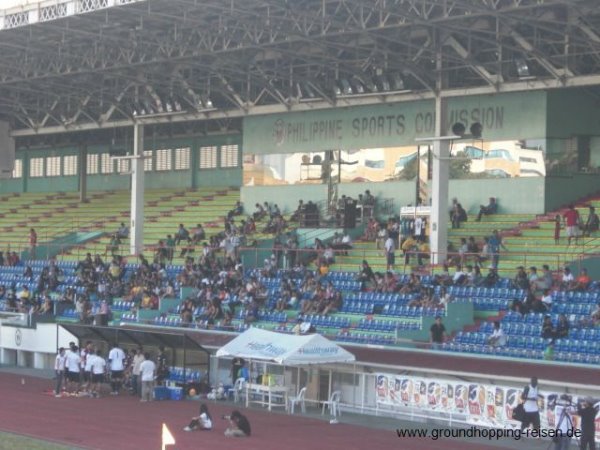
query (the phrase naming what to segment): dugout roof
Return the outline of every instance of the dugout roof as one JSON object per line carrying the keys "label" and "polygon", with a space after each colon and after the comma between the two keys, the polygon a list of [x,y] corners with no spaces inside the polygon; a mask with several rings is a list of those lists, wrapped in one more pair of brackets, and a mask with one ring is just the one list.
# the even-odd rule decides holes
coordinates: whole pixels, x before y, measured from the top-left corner
{"label": "dugout roof", "polygon": [[40,1],[0,11],[0,119],[10,120],[15,137],[133,125],[134,121],[176,124],[202,120],[206,131],[222,131],[239,127],[239,116],[429,98],[436,95],[453,96],[600,84],[600,11],[596,0],[77,0]]}

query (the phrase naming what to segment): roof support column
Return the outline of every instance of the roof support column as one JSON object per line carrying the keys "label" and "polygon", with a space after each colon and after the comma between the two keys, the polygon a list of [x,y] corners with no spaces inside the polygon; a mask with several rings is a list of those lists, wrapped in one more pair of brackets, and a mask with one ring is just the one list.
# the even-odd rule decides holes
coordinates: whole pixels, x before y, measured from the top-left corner
{"label": "roof support column", "polygon": [[139,255],[143,249],[144,203],[144,125],[139,123],[134,123],[134,134],[132,168],[130,224],[130,255]]}
{"label": "roof support column", "polygon": [[432,173],[431,196],[430,237],[431,260],[431,264],[440,264],[444,262],[447,256],[448,224],[449,219],[448,212],[449,166],[449,140],[442,138],[446,129],[446,106],[447,100],[438,94],[435,100],[435,137],[433,141],[433,168]]}

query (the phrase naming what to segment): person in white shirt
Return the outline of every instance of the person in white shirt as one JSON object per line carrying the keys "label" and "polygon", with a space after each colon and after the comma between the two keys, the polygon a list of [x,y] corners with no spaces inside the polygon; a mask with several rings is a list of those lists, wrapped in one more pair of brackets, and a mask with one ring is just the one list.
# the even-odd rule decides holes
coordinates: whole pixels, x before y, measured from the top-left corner
{"label": "person in white shirt", "polygon": [[141,402],[151,401],[153,396],[153,392],[154,382],[156,375],[156,367],[155,363],[151,360],[149,354],[145,352],[144,356],[145,360],[141,363],[140,368],[140,374],[142,386],[142,395]]}
{"label": "person in white shirt", "polygon": [[111,386],[112,390],[111,395],[118,395],[121,388],[124,372],[124,363],[126,356],[123,350],[115,343],[109,353],[108,358],[110,364],[111,376]]}
{"label": "person in white shirt", "polygon": [[81,353],[82,360],[83,378],[84,384],[82,389],[87,390],[91,387],[92,381],[92,364],[94,357],[94,350],[90,343],[90,346],[85,348]]}
{"label": "person in white shirt", "polygon": [[494,330],[488,341],[489,345],[496,347],[501,347],[506,345],[507,338],[502,329],[499,320],[494,323]]}
{"label": "person in white shirt", "polygon": [[66,355],[64,347],[61,347],[58,352],[56,356],[54,368],[55,372],[56,379],[55,396],[57,397],[61,397],[61,390],[64,378],[65,372]]}
{"label": "person in white shirt", "polygon": [[386,255],[387,270],[390,271],[394,269],[395,261],[395,243],[393,238],[388,236],[385,242],[384,247]]}
{"label": "person in white shirt", "polygon": [[551,294],[552,294],[550,289],[546,289],[541,299],[542,304],[543,304],[546,309],[546,311],[551,311],[552,307],[553,299]]}
{"label": "person in white shirt", "polygon": [[141,395],[140,367],[145,359],[144,355],[141,348],[138,348],[133,358],[132,365],[132,383],[133,395]]}
{"label": "person in white shirt", "polygon": [[79,390],[80,376],[80,372],[81,358],[79,354],[79,348],[74,345],[66,355],[66,360],[65,365],[67,372],[67,389],[71,392],[75,393]]}
{"label": "person in white shirt", "polygon": [[538,403],[538,397],[540,397],[538,390],[538,381],[537,377],[532,377],[529,385],[526,386],[522,394],[523,406],[525,413],[525,417],[521,424],[521,430],[528,428],[531,424],[533,429],[538,430],[540,429],[540,419]]}
{"label": "person in white shirt", "polygon": [[203,403],[200,407],[200,412],[199,416],[193,417],[190,422],[189,425],[184,428],[184,431],[203,430],[212,430],[212,418],[208,410],[207,406]]}
{"label": "person in white shirt", "polygon": [[92,363],[91,361],[92,381],[91,388],[92,396],[97,398],[99,395],[101,385],[105,382],[106,361],[102,356],[100,351],[97,351],[95,355],[91,355]]}

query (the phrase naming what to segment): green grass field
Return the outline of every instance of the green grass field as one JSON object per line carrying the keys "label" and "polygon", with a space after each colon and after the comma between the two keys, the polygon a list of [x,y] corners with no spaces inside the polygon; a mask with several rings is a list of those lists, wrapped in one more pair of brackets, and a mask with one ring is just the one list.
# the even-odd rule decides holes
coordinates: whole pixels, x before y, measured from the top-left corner
{"label": "green grass field", "polygon": [[14,450],[18,449],[29,450],[79,450],[75,447],[70,447],[57,444],[40,440],[18,435],[12,433],[0,432],[0,450]]}

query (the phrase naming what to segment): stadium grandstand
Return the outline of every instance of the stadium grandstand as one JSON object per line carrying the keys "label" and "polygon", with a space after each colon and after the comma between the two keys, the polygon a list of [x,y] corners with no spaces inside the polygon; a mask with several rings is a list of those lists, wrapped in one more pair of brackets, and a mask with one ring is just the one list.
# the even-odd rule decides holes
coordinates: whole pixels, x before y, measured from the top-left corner
{"label": "stadium grandstand", "polygon": [[[143,356],[142,347],[156,363],[154,399],[207,399],[219,413],[234,403],[257,424],[279,423],[290,427],[290,447],[309,442],[337,449],[360,441],[360,426],[382,419],[377,427],[395,431],[370,445],[396,445],[396,420],[412,426],[435,423],[446,427],[519,430],[522,422],[514,412],[531,377],[540,378],[539,400],[523,396],[526,414],[538,412],[543,429],[559,429],[560,398],[570,396],[573,426],[589,431],[581,409],[600,401],[600,217],[600,11],[596,0],[93,0],[0,1],[0,368],[21,374],[53,372],[59,347],[80,346],[82,372],[88,355],[110,353],[112,394],[119,392],[121,382],[112,347]],[[22,429],[38,401],[29,385],[51,390],[38,404],[66,417],[78,408],[55,397],[97,394],[90,381],[62,386],[26,375],[18,387],[31,408],[12,418],[0,412],[0,430],[72,445],[85,442],[47,425],[38,433]],[[347,422],[347,435],[328,426],[310,438],[293,434],[314,423],[269,412],[278,406],[311,419],[329,411],[332,423]],[[173,417],[189,419],[184,407],[167,402],[147,420],[182,429]],[[94,437],[84,448],[121,448],[127,417],[111,436]],[[249,448],[280,448],[286,427],[263,432]],[[99,400],[98,421],[111,416],[111,400],[125,409],[141,407],[129,396]],[[128,389],[138,395],[134,362],[124,370]],[[132,441],[132,448],[155,447],[158,434]],[[406,448],[443,448],[431,438],[426,445],[408,439]],[[175,433],[181,449],[196,446],[188,434]],[[15,376],[0,371],[0,386],[10,386]],[[463,438],[459,447],[486,448]],[[600,417],[590,437],[600,441]],[[249,406],[254,402],[269,409],[268,413]],[[517,448],[509,438],[501,448]]]}

